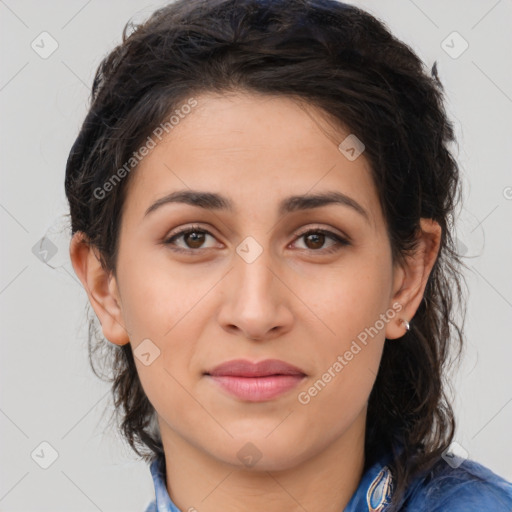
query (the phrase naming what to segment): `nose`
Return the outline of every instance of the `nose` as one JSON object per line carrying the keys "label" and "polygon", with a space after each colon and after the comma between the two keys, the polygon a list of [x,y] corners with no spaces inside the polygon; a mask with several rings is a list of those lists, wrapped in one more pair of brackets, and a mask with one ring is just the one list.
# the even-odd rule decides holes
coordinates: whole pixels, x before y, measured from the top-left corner
{"label": "nose", "polygon": [[269,249],[265,249],[253,262],[248,262],[237,254],[234,255],[234,267],[226,277],[225,288],[223,292],[224,301],[219,312],[218,320],[223,329],[253,341],[265,341],[281,335],[291,329],[293,318],[290,303],[292,294],[285,283],[286,279],[280,265],[273,261]]}

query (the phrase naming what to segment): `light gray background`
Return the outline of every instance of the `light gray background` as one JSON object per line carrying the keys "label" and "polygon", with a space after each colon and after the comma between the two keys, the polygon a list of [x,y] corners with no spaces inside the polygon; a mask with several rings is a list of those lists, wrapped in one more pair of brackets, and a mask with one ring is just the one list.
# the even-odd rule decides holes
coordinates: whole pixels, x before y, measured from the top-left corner
{"label": "light gray background", "polygon": [[[1,74],[0,78],[1,138],[1,185],[0,201],[1,249],[0,300],[1,315],[0,404],[0,511],[142,511],[154,494],[148,467],[136,458],[114,432],[106,431],[102,413],[110,407],[109,387],[94,376],[89,368],[86,347],[85,294],[73,274],[68,255],[68,238],[58,230],[67,210],[63,184],[66,158],[85,115],[94,72],[102,57],[120,41],[122,28],[130,18],[140,21],[165,2],[80,0],[47,2],[0,0]],[[512,138],[512,75],[510,65],[512,6],[511,0],[368,0],[353,2],[378,16],[431,67],[436,59],[447,94],[447,107],[457,129],[459,149],[456,153],[463,172],[465,203],[459,222],[458,237],[467,249],[469,295],[466,356],[454,382],[458,423],[457,442],[475,459],[512,481],[512,446],[510,439],[512,420],[511,333],[512,325],[512,174],[509,154]],[[37,465],[30,456],[43,440],[51,444],[60,456],[46,471]],[[60,46],[51,56],[44,60],[30,46],[43,30],[49,32]],[[470,44],[459,58],[451,58],[440,45],[455,30]],[[45,265],[31,250],[45,234],[59,250]],[[453,53],[461,48],[461,40],[447,39]]]}

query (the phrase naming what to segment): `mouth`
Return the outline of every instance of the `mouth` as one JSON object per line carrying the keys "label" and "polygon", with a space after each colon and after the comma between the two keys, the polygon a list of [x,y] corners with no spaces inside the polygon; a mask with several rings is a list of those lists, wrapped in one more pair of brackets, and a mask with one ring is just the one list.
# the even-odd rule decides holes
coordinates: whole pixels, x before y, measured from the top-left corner
{"label": "mouth", "polygon": [[225,392],[243,401],[260,402],[274,399],[286,393],[295,387],[306,377],[306,373],[299,368],[283,361],[273,359],[254,363],[244,360],[234,360],[226,362],[203,374],[209,378]]}

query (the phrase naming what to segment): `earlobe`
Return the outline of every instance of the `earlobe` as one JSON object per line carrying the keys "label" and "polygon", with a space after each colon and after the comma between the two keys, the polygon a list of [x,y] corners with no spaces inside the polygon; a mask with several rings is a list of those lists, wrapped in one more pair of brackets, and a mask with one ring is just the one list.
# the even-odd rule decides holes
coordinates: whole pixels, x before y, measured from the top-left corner
{"label": "earlobe", "polygon": [[96,249],[89,243],[85,234],[77,231],[73,236],[70,245],[70,256],[73,267],[87,294],[90,302],[100,322],[105,338],[114,344],[123,345],[129,342],[129,334],[124,325],[117,284],[111,272],[103,267]]}
{"label": "earlobe", "polygon": [[402,308],[395,318],[386,325],[386,338],[393,339],[402,337],[410,328],[410,324],[413,324],[413,318],[423,298],[427,282],[438,255],[440,246],[442,229],[437,222],[432,219],[421,218],[420,223],[421,232],[418,237],[418,245],[413,255],[406,256],[405,263],[396,270],[394,276],[394,292],[391,303],[400,303]]}
{"label": "earlobe", "polygon": [[396,339],[401,337],[408,331],[407,326],[409,326],[411,316],[409,316],[408,310],[405,306],[407,299],[406,295],[408,278],[407,273],[407,269],[402,265],[397,264],[394,268],[393,275],[393,294],[391,302],[391,306],[396,315],[387,323],[385,331],[385,337],[388,339]]}

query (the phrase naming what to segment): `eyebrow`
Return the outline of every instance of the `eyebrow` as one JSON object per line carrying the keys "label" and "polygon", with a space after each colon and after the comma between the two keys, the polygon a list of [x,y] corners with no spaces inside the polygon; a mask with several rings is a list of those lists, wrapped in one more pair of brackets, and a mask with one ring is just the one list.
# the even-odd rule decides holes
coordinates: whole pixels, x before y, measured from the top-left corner
{"label": "eyebrow", "polygon": [[[279,204],[278,211],[279,215],[326,206],[332,204],[342,205],[352,209],[362,216],[369,222],[370,218],[368,212],[356,201],[350,197],[342,193],[334,191],[328,192],[291,196],[282,200]],[[206,209],[218,211],[223,210],[231,212],[235,210],[234,203],[228,198],[217,193],[204,192],[193,190],[179,190],[160,198],[148,207],[144,215],[144,217],[166,204],[173,203],[181,203]]]}

